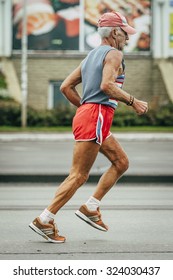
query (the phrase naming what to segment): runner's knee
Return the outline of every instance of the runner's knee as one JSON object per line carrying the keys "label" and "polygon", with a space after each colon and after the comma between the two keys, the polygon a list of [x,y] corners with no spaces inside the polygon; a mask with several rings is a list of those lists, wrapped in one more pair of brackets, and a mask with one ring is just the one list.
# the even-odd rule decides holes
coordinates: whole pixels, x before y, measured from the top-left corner
{"label": "runner's knee", "polygon": [[122,154],[121,157],[112,162],[112,165],[115,166],[116,170],[118,170],[122,173],[123,173],[128,169],[129,165],[129,161],[127,156],[124,152],[123,156]]}
{"label": "runner's knee", "polygon": [[124,172],[129,168],[129,161],[127,155],[126,154],[122,157],[121,162]]}

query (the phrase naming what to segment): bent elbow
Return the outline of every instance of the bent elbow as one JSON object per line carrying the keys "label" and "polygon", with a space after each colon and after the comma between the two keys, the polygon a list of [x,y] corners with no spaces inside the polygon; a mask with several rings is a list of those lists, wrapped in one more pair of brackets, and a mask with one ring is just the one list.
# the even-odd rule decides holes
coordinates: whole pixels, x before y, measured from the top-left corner
{"label": "bent elbow", "polygon": [[67,87],[66,87],[64,83],[62,83],[60,87],[60,91],[63,93],[65,93]]}
{"label": "bent elbow", "polygon": [[107,83],[101,83],[100,89],[105,93],[107,94],[109,91],[109,84]]}

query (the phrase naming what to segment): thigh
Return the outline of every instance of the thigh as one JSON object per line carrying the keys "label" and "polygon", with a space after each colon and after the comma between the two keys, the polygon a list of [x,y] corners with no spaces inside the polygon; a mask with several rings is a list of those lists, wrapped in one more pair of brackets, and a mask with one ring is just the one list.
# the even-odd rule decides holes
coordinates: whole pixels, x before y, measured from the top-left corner
{"label": "thigh", "polygon": [[126,158],[126,154],[124,150],[118,141],[113,135],[110,135],[102,144],[100,148],[100,152],[106,156],[111,162],[115,162],[115,161],[120,159],[125,156]]}
{"label": "thigh", "polygon": [[77,172],[88,173],[90,170],[96,158],[100,148],[100,146],[93,141],[81,141],[75,143],[73,155],[72,168],[74,172],[74,170]]}

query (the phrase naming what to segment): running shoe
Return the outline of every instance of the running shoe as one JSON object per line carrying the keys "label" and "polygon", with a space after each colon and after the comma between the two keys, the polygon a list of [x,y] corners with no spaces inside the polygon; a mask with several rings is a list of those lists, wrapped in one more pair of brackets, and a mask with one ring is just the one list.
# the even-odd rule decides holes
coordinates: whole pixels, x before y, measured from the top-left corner
{"label": "running shoe", "polygon": [[54,243],[64,243],[66,239],[64,238],[66,237],[60,236],[58,234],[58,230],[56,224],[55,225],[54,221],[51,221],[47,224],[43,224],[38,216],[34,221],[30,223],[29,227],[44,238],[48,241]]}
{"label": "running shoe", "polygon": [[82,205],[79,210],[78,210],[74,213],[80,218],[93,227],[99,230],[104,231],[108,231],[108,226],[104,224],[101,218],[101,214],[99,208],[99,206],[96,211],[89,211],[86,205]]}

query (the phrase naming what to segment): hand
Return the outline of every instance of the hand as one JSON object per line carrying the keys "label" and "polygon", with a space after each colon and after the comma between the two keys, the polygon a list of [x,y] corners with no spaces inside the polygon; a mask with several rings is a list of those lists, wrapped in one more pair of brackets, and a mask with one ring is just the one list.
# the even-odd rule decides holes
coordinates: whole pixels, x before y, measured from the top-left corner
{"label": "hand", "polygon": [[135,110],[138,115],[142,115],[146,113],[147,113],[148,109],[148,103],[137,99],[135,98],[132,106],[134,110]]}

